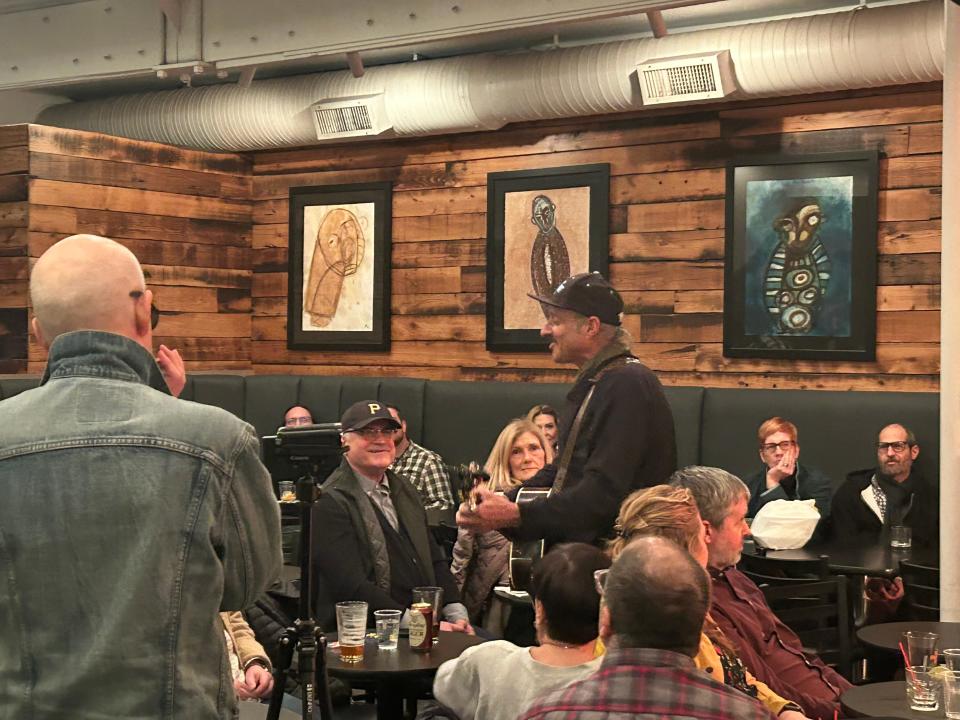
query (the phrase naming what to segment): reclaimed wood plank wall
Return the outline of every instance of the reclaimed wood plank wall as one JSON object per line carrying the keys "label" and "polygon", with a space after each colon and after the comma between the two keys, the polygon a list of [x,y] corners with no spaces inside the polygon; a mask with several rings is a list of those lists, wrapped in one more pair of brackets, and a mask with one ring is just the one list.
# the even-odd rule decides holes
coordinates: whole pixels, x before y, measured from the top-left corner
{"label": "reclaimed wood plank wall", "polygon": [[29,270],[27,255],[28,175],[26,126],[0,127],[0,373],[21,373],[27,371],[28,355],[28,288],[27,281]]}
{"label": "reclaimed wood plank wall", "polygon": [[[667,384],[828,389],[938,390],[939,369],[940,213],[942,98],[939,86],[922,86],[810,98],[772,99],[692,110],[517,125],[497,132],[265,152],[253,154],[252,305],[252,365],[255,372],[397,375],[432,378],[531,381],[570,380],[572,371],[556,368],[545,353],[488,353],[484,347],[485,297],[486,176],[488,172],[605,162],[611,164],[610,275],[628,303],[625,324],[636,340],[635,351]],[[874,148],[880,149],[877,316],[877,362],[868,363],[729,359],[722,356],[722,301],[724,238],[724,163],[754,153],[811,153]],[[290,351],[286,346],[288,190],[295,186],[340,184],[383,180],[394,182],[392,272],[392,350],[387,353]]]}
{"label": "reclaimed wood plank wall", "polygon": [[[250,371],[251,248],[250,161],[242,156],[206,153],[91,133],[30,125],[26,154],[29,204],[24,243],[26,258],[36,259],[54,242],[76,232],[109,236],[131,249],[141,261],[148,285],[152,288],[162,317],[154,335],[157,341],[179,349],[191,370]],[[45,362],[45,350],[30,338],[28,372],[41,373]]]}

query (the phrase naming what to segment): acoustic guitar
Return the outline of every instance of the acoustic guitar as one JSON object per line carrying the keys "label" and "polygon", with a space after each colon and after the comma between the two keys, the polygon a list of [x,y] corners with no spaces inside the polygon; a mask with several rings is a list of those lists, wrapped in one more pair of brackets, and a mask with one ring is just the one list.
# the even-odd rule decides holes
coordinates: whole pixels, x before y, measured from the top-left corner
{"label": "acoustic guitar", "polygon": [[[527,591],[530,583],[533,563],[544,556],[545,543],[543,539],[526,541],[514,541],[510,543],[509,570],[510,589],[517,591]],[[516,497],[516,503],[519,505],[549,496],[553,489],[546,487],[534,487],[530,488],[521,488]]]}

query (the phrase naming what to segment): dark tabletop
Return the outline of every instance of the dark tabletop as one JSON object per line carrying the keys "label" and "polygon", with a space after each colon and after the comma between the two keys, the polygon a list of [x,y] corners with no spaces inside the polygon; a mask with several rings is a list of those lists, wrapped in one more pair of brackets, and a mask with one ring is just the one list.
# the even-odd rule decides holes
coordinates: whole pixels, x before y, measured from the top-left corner
{"label": "dark tabletop", "polygon": [[[899,561],[906,560],[936,567],[939,563],[936,551],[922,548],[894,549],[887,544],[878,541],[869,543],[857,542],[849,542],[813,541],[802,549],[790,550],[767,550],[767,557],[789,560],[813,560],[822,555],[827,555],[830,571],[838,574],[863,575],[878,577],[894,577],[899,573]],[[757,552],[752,543],[745,543],[744,552]]]}
{"label": "dark tabletop", "polygon": [[857,637],[860,642],[872,648],[899,653],[899,645],[902,633],[909,631],[937,633],[940,637],[937,646],[941,650],[951,648],[960,648],[960,622],[936,622],[912,621],[910,622],[899,622],[870,625],[860,628],[857,632]]}
{"label": "dark tabletop", "polygon": [[[363,661],[355,663],[342,663],[338,649],[328,647],[327,654],[328,674],[348,680],[368,680],[397,679],[419,675],[432,675],[443,662],[457,658],[466,648],[479,644],[484,641],[474,636],[463,633],[440,631],[439,640],[428,653],[420,653],[412,651],[409,646],[409,638],[403,635],[399,638],[397,650],[379,650],[376,639],[368,637],[365,643]],[[327,637],[332,640],[336,638],[334,634]]]}
{"label": "dark tabletop", "polygon": [[914,711],[909,708],[906,698],[905,681],[892,681],[851,687],[841,697],[841,705],[845,716],[850,717],[895,718],[907,720],[928,720],[945,717],[942,707],[935,711]]}

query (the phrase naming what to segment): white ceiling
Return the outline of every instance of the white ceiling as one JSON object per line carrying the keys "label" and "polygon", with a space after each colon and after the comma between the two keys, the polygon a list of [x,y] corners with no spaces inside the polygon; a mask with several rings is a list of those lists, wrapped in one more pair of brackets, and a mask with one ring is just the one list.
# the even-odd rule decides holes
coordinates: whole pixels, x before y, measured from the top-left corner
{"label": "white ceiling", "polygon": [[[366,66],[404,62],[417,58],[435,58],[494,51],[511,52],[600,42],[626,38],[649,37],[652,33],[646,14],[642,13],[610,18],[540,26],[481,34],[475,34],[414,45],[364,50],[361,56]],[[673,33],[826,12],[834,12],[868,5],[872,7],[910,2],[911,0],[735,0],[700,0],[699,4],[662,10],[668,32]],[[162,79],[148,68],[143,72],[127,73],[125,77],[81,76],[62,83],[43,82],[42,91],[77,100],[150,90],[170,89],[180,86],[176,74]],[[282,58],[257,65],[257,79],[343,69],[347,67],[345,54],[311,55],[294,59]],[[0,0],[0,19],[6,14],[92,2],[94,0]],[[236,82],[240,74],[240,68],[229,70],[226,79],[209,74],[192,78],[194,85],[221,82]],[[371,7],[392,5],[405,0],[372,0]],[[97,0],[98,4],[108,6],[111,2],[122,3],[126,0]],[[252,28],[238,28],[239,33],[248,34]],[[7,61],[0,48],[0,64]],[[157,14],[164,2],[157,1]]]}

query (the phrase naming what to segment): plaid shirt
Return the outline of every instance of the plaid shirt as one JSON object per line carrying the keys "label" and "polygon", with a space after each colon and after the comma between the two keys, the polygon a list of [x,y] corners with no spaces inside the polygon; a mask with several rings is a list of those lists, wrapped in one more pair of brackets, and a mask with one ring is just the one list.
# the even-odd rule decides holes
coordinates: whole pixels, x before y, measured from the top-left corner
{"label": "plaid shirt", "polygon": [[442,458],[436,453],[426,449],[411,441],[405,451],[397,457],[391,466],[391,470],[411,482],[420,493],[425,508],[452,508],[454,504],[449,482],[443,466]]}
{"label": "plaid shirt", "polygon": [[624,720],[628,718],[711,720],[769,720],[773,716],[757,701],[712,679],[695,667],[690,657],[670,651],[634,648],[611,648],[607,652],[598,671],[584,679],[543,697],[521,716],[521,720]]}

